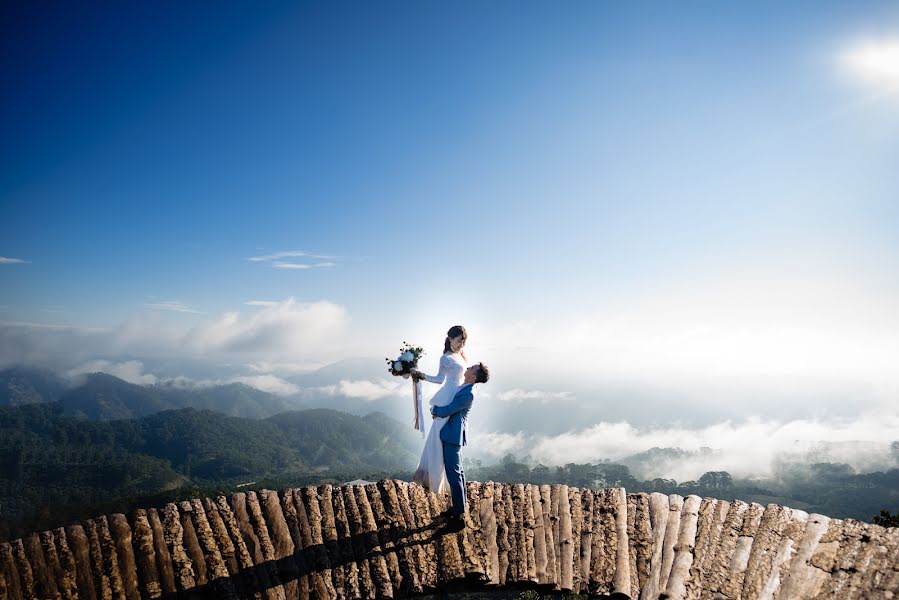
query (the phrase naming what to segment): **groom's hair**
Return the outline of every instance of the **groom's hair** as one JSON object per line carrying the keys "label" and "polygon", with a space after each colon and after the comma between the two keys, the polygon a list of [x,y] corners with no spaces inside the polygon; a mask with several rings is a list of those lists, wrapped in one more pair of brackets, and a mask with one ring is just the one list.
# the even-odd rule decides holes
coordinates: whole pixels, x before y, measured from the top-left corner
{"label": "groom's hair", "polygon": [[486,383],[489,379],[489,369],[482,363],[477,364],[479,367],[476,378],[476,383]]}

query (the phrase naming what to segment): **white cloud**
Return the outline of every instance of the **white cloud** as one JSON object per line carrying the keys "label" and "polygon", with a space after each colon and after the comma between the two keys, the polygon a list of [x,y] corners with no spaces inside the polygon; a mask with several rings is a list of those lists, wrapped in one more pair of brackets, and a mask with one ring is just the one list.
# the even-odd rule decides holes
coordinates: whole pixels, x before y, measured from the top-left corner
{"label": "white cloud", "polygon": [[336,267],[336,262],[308,262],[302,263],[282,260],[289,258],[298,258],[324,260],[334,259],[334,256],[311,253],[304,251],[292,250],[276,252],[270,254],[251,257],[247,258],[248,261],[270,263],[273,268],[293,270],[303,270],[317,268],[321,268]]}
{"label": "white cloud", "polygon": [[341,380],[337,385],[337,393],[351,398],[360,399],[366,401],[372,401],[392,395],[398,390],[399,386],[397,382],[381,379],[376,381],[364,380]]}
{"label": "white cloud", "polygon": [[178,300],[171,300],[169,301],[165,301],[153,303],[145,303],[144,306],[151,309],[187,313],[199,314],[201,312],[188,305]]}
{"label": "white cloud", "polygon": [[272,264],[273,268],[303,270],[303,269],[320,268],[333,267],[337,265],[332,262],[317,263],[311,264],[295,263],[289,262],[277,261]]}
{"label": "white cloud", "polygon": [[471,450],[476,454],[494,459],[498,459],[510,453],[520,456],[525,449],[527,440],[525,435],[521,432],[513,433],[490,432],[484,433],[473,432],[472,440],[476,441]]}
{"label": "white cloud", "polygon": [[542,404],[546,404],[553,400],[564,400],[573,398],[573,394],[569,392],[553,392],[538,390],[526,390],[518,388],[514,388],[500,393],[498,397],[500,401],[514,403],[521,403],[527,401],[536,401]]}
{"label": "white cloud", "polygon": [[251,300],[245,302],[245,305],[254,306],[258,306],[267,307],[276,306],[279,302],[275,301]]}
{"label": "white cloud", "polygon": [[292,297],[275,305],[265,306],[245,318],[238,312],[225,313],[219,319],[203,322],[183,336],[183,345],[195,354],[217,353],[251,357],[260,360],[277,360],[284,356],[313,356],[338,347],[348,324],[348,318],[344,307],[327,301],[300,303]]}
{"label": "white cloud", "polygon": [[327,363],[342,358],[347,347],[354,341],[346,336],[350,319],[343,307],[328,301],[301,303],[291,297],[284,301],[252,310],[248,315],[230,311],[217,318],[207,319],[192,327],[175,322],[162,311],[140,311],[119,325],[105,329],[92,329],[21,322],[0,322],[0,366],[23,364],[36,364],[64,370],[99,357],[125,356],[134,357],[166,357],[170,359],[193,357],[209,362],[236,361],[240,363],[266,363],[290,365]]}
{"label": "white cloud", "polygon": [[265,374],[254,376],[240,376],[212,379],[195,379],[185,376],[181,376],[158,381],[163,384],[183,389],[207,388],[222,385],[240,383],[264,392],[285,396],[296,394],[301,389],[297,386],[272,374]]}
{"label": "white cloud", "polygon": [[696,452],[708,447],[714,452],[668,460],[648,467],[644,477],[669,477],[682,481],[696,478],[706,471],[725,470],[736,476],[773,476],[778,461],[792,459],[807,462],[846,462],[862,472],[896,467],[896,458],[889,453],[889,443],[899,439],[899,416],[892,414],[871,414],[848,420],[824,420],[802,419],[785,422],[756,418],[739,423],[727,421],[699,428],[678,425],[658,428],[637,428],[626,422],[602,422],[585,429],[554,436],[535,436],[519,447],[519,451],[526,451],[533,459],[548,465],[597,462],[603,459],[617,460],[654,448],[677,448]]}
{"label": "white cloud", "polygon": [[331,255],[325,255],[296,250],[292,250],[290,251],[280,251],[265,255],[256,256],[247,258],[248,261],[255,262],[268,262],[277,261],[286,258],[300,258],[323,259],[332,259],[335,257]]}
{"label": "white cloud", "polygon": [[336,384],[320,386],[306,389],[307,392],[332,396],[338,395],[370,402],[396,394],[400,387],[399,383],[383,379],[377,380],[341,380]]}
{"label": "white cloud", "polygon": [[289,382],[274,375],[268,374],[254,376],[246,376],[236,377],[226,381],[229,383],[241,383],[260,390],[274,394],[285,396],[293,395],[299,391],[299,387]]}
{"label": "white cloud", "polygon": [[278,373],[288,375],[293,375],[309,373],[324,367],[326,363],[314,361],[304,362],[255,361],[244,365],[250,370],[257,373]]}
{"label": "white cloud", "polygon": [[70,369],[75,365],[98,356],[113,354],[109,342],[109,331],[40,323],[5,321],[0,323],[0,367],[15,365],[37,365],[53,369],[62,370]]}
{"label": "white cloud", "polygon": [[23,259],[6,257],[0,256],[0,264],[27,264],[31,262]]}
{"label": "white cloud", "polygon": [[82,374],[100,372],[108,374],[119,378],[131,383],[141,385],[151,385],[157,383],[157,378],[155,375],[144,373],[144,366],[142,362],[138,361],[115,362],[99,359],[84,363],[68,371],[67,375],[71,377]]}
{"label": "white cloud", "polygon": [[752,269],[740,264],[733,273],[692,280],[684,278],[667,286],[658,286],[624,298],[610,298],[589,312],[550,318],[531,326],[526,337],[534,351],[518,347],[521,339],[503,330],[501,322],[495,331],[479,330],[477,339],[498,358],[485,357],[498,380],[513,381],[516,387],[562,386],[560,382],[633,383],[646,389],[665,387],[689,390],[690,395],[701,396],[714,384],[728,380],[739,386],[788,381],[798,387],[834,388],[834,384],[877,385],[899,390],[899,370],[894,367],[899,352],[899,293],[885,284],[867,280],[864,273],[835,272],[822,274],[807,271],[802,277],[791,271],[765,265]]}

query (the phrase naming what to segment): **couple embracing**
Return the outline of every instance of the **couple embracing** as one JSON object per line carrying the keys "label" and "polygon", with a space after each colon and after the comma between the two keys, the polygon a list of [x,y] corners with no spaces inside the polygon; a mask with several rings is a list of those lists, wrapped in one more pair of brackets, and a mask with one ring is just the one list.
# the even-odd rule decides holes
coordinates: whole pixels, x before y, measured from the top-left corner
{"label": "couple embracing", "polygon": [[474,384],[488,382],[489,370],[481,363],[468,365],[463,349],[467,340],[467,332],[463,326],[457,325],[448,330],[437,376],[430,376],[415,370],[413,374],[432,383],[443,384],[430,401],[433,420],[413,481],[438,494],[450,492],[453,506],[447,511],[448,529],[458,531],[465,527],[464,516],[466,505],[465,477],[461,462],[461,447],[467,444],[466,434],[467,418],[474,399]]}

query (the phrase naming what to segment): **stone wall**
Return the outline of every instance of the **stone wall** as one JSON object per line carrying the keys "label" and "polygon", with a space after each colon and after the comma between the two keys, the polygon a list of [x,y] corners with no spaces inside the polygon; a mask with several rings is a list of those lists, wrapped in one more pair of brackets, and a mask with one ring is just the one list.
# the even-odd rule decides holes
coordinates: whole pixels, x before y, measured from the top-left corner
{"label": "stone wall", "polygon": [[153,509],[103,516],[0,545],[0,599],[48,598],[117,599],[167,598],[352,599],[394,598],[438,590],[522,585],[630,599],[721,599],[899,598],[899,530],[835,519],[778,506],[643,493],[627,494],[623,488],[592,490],[561,486],[469,482],[467,528],[460,534],[443,534],[436,518],[447,502],[411,483],[389,480],[364,486],[318,487],[239,493],[226,497],[196,499]]}

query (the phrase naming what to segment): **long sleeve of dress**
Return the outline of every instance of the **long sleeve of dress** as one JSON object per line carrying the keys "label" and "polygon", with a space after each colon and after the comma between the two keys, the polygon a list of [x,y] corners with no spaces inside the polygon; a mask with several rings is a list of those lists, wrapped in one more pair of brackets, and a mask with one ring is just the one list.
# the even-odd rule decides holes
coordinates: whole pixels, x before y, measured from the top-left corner
{"label": "long sleeve of dress", "polygon": [[437,374],[433,376],[422,373],[426,381],[437,384],[442,384],[446,378],[448,366],[447,361],[453,360],[444,354],[441,357],[439,365],[439,370]]}

